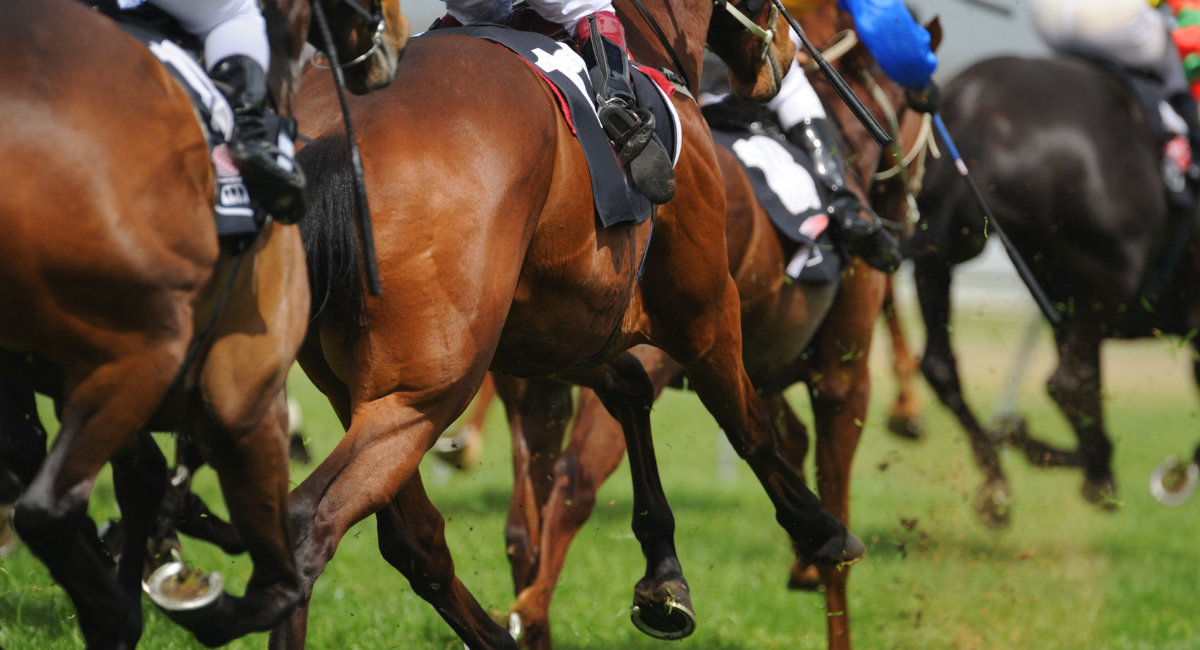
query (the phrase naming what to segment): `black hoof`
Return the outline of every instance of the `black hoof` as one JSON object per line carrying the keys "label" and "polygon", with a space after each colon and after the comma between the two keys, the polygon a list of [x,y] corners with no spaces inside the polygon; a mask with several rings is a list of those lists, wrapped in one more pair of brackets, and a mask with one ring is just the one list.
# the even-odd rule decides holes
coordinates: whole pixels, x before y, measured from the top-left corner
{"label": "black hoof", "polygon": [[631,621],[640,631],[654,638],[665,640],[675,640],[684,638],[692,634],[696,627],[696,618],[691,604],[689,589],[685,580],[672,580],[650,587],[639,583],[635,590],[634,601],[631,613]]}
{"label": "black hoof", "polygon": [[888,420],[888,431],[900,438],[913,441],[919,441],[923,440],[923,421],[917,417],[893,416]]}
{"label": "black hoof", "polygon": [[815,566],[832,566],[841,567],[854,564],[865,556],[867,550],[863,542],[851,533],[827,512],[824,516],[830,518],[840,531],[828,538],[823,545],[813,551],[800,553],[801,559]]}
{"label": "black hoof", "polygon": [[676,185],[671,159],[658,139],[654,137],[630,163],[630,174],[635,187],[653,204],[665,204],[675,195]]}

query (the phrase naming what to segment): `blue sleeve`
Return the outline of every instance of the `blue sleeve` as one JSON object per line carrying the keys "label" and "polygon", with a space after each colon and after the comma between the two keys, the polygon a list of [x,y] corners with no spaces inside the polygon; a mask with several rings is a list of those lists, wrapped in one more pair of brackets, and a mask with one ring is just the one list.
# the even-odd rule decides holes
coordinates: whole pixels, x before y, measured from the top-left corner
{"label": "blue sleeve", "polygon": [[902,0],[840,0],[839,5],[853,16],[859,38],[877,60],[885,74],[904,87],[916,90],[922,90],[927,87],[937,66],[937,58],[930,48],[930,34],[914,20]]}

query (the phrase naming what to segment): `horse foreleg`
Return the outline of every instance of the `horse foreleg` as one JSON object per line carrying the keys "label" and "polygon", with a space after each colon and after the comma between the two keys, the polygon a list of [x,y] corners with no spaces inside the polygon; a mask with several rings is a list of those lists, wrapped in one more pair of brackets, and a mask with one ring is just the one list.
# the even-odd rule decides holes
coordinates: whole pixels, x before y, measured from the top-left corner
{"label": "horse foreleg", "polygon": [[563,438],[572,413],[571,386],[555,381],[541,378],[523,379],[501,375],[494,382],[505,406],[512,438],[513,488],[506,527],[506,553],[510,563],[514,585],[514,593],[518,594],[533,582],[539,570],[539,555],[542,513],[553,486],[553,469],[562,447]]}
{"label": "horse foreleg", "polygon": [[1008,526],[1012,499],[994,442],[984,430],[965,400],[950,339],[950,300],[951,268],[946,261],[936,258],[916,258],[914,270],[918,295],[926,327],[927,341],[920,368],[942,403],[952,411],[969,437],[976,462],[986,480],[976,493],[975,506],[977,513],[985,523],[994,527]]}
{"label": "horse foreleg", "polygon": [[640,630],[656,638],[679,639],[692,634],[696,621],[690,599],[690,591],[677,556],[674,541],[675,521],[661,484],[651,434],[650,413],[655,397],[655,387],[638,358],[626,351],[598,367],[567,374],[564,378],[592,389],[609,413],[621,424],[629,457],[634,496],[632,528],[647,561],[646,573],[635,587],[632,620]]}
{"label": "horse foreleg", "polygon": [[245,412],[243,422],[230,416],[242,410],[235,408],[223,413],[225,417],[200,423],[200,441],[207,453],[206,460],[216,470],[232,523],[240,533],[254,566],[245,595],[238,599],[227,594],[212,616],[201,622],[183,621],[202,643],[215,647],[251,632],[269,630],[283,621],[299,604],[303,597],[293,554],[288,518],[288,414],[285,394],[281,385],[265,411],[255,416]]}
{"label": "horse foreleg", "polygon": [[1059,365],[1047,384],[1047,390],[1071,425],[1078,439],[1078,453],[1055,450],[1041,442],[1039,448],[1033,445],[1034,441],[1026,439],[1024,450],[1034,464],[1077,466],[1083,467],[1086,477],[1081,493],[1090,502],[1110,508],[1115,507],[1116,485],[1111,466],[1113,447],[1104,430],[1103,411],[1100,394],[1100,337],[1097,333],[1083,331],[1067,326],[1055,333],[1058,340]]}
{"label": "horse foreleg", "polygon": [[894,275],[888,273],[882,308],[885,321],[890,336],[893,359],[893,372],[898,385],[898,395],[889,413],[888,430],[901,438],[918,439],[922,436],[921,402],[915,379],[917,371],[917,362],[908,345],[894,297]]}
{"label": "horse foreleg", "polygon": [[[817,481],[823,507],[849,527],[850,514],[850,486],[852,465],[869,407],[871,385],[869,365],[872,338],[885,288],[885,275],[867,269],[859,260],[854,259],[857,272],[844,279],[838,300],[826,321],[817,344],[817,375],[809,383],[815,421]],[[829,646],[831,650],[850,650],[850,623],[846,590],[850,567],[822,567],[820,571],[825,590]]]}
{"label": "horse foreleg", "polygon": [[[834,565],[857,561],[865,554],[865,546],[839,521],[824,510],[816,496],[783,457],[768,415],[743,366],[741,352],[740,308],[736,300],[727,300],[710,324],[715,335],[702,341],[708,345],[701,347],[692,342],[692,350],[704,350],[699,354],[689,356],[686,349],[671,353],[675,359],[689,359],[685,366],[689,381],[706,407],[724,431],[735,450],[751,467],[776,508],[776,519],[793,540],[800,555],[810,562],[820,565]],[[729,276],[727,295],[737,297],[733,280]],[[703,332],[702,328],[694,326],[692,331]]]}
{"label": "horse foreleg", "polygon": [[517,644],[507,631],[493,621],[456,576],[453,560],[446,544],[443,518],[429,500],[424,490],[420,475],[416,473],[386,507],[377,512],[379,547],[382,556],[408,579],[415,593],[431,604],[471,650],[516,649]]}

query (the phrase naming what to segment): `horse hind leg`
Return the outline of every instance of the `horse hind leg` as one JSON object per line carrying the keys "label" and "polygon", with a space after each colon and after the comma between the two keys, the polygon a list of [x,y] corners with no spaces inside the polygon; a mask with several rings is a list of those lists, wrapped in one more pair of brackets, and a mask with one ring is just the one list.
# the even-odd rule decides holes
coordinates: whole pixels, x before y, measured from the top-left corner
{"label": "horse hind leg", "polygon": [[947,261],[937,258],[916,258],[914,271],[921,310],[926,325],[927,341],[921,364],[923,373],[942,403],[953,412],[969,438],[976,463],[984,475],[985,481],[976,493],[975,506],[976,512],[985,523],[998,529],[1009,525],[1012,497],[993,440],[985,431],[966,402],[962,389],[956,360],[951,347],[949,322],[950,304],[951,267]]}
{"label": "horse hind leg", "polygon": [[515,594],[519,594],[535,580],[540,564],[539,556],[542,512],[554,485],[552,475],[572,413],[571,387],[560,382],[541,378],[523,379],[500,375],[493,381],[505,406],[512,438],[513,489],[505,531],[507,556],[511,566]]}
{"label": "horse hind leg", "polygon": [[379,550],[384,558],[408,579],[415,593],[431,604],[471,650],[517,649],[517,644],[510,634],[491,619],[455,574],[454,563],[446,543],[443,518],[427,497],[419,474],[414,474],[392,501],[377,513]]}
{"label": "horse hind leg", "polygon": [[888,274],[883,304],[883,315],[890,337],[893,360],[892,370],[898,384],[898,395],[889,412],[888,431],[902,438],[919,441],[923,434],[922,410],[920,397],[915,379],[918,368],[918,364],[908,345],[894,297],[894,275]]}

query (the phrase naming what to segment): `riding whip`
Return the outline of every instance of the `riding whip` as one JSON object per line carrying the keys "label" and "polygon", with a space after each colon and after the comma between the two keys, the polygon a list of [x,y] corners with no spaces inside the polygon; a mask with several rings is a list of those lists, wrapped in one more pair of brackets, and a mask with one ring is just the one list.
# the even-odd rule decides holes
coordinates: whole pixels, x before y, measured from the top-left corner
{"label": "riding whip", "polygon": [[880,148],[886,149],[893,141],[889,134],[885,131],[850,88],[833,66],[824,58],[807,37],[798,23],[786,10],[780,0],[771,0],[799,38],[802,44],[822,73],[830,83],[841,98],[851,110],[877,143]]}
{"label": "riding whip", "polygon": [[322,6],[319,0],[313,0],[309,3],[327,48],[325,54],[329,59],[344,119],[354,178],[359,235],[361,239],[363,258],[369,294],[375,296],[382,295],[382,289],[373,237],[362,159],[353,129],[345,87],[344,75],[338,60],[337,50]]}
{"label": "riding whip", "polygon": [[933,121],[938,133],[954,161],[959,174],[964,178],[975,200],[985,215],[986,223],[995,230],[1019,275],[1026,285],[1038,306],[1047,320],[1056,327],[1062,324],[1062,318],[1003,229],[992,213],[984,197],[971,176],[949,133],[940,114],[934,112]]}

